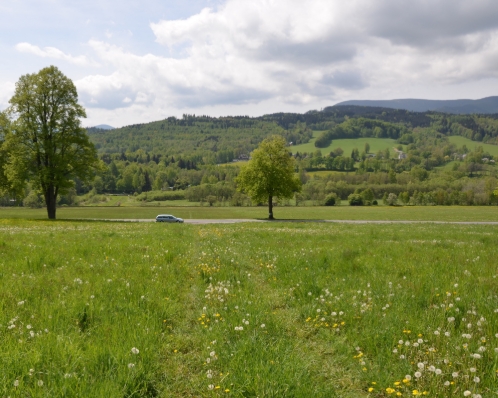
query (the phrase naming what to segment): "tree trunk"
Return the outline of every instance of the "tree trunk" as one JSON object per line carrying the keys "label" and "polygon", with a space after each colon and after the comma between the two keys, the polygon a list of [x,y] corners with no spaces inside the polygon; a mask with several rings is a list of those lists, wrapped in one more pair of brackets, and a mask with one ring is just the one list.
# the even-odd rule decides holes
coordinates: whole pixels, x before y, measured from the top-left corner
{"label": "tree trunk", "polygon": [[273,210],[272,195],[269,195],[269,220],[273,220],[274,219],[273,214]]}
{"label": "tree trunk", "polygon": [[49,186],[49,187],[45,192],[44,194],[46,205],[49,220],[50,219],[56,219],[56,195],[57,197],[55,190],[53,186]]}

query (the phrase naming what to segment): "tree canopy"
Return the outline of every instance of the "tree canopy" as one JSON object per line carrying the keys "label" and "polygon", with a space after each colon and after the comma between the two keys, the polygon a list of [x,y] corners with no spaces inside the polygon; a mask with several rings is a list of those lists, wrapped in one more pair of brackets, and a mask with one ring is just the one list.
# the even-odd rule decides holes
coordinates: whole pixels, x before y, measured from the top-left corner
{"label": "tree canopy", "polygon": [[295,192],[299,192],[301,188],[301,182],[294,171],[295,160],[289,153],[286,147],[286,142],[284,138],[280,136],[274,136],[264,140],[251,154],[251,158],[247,165],[243,166],[237,179],[239,185],[239,189],[247,193],[253,201],[262,202],[268,200],[269,210],[269,219],[274,219],[273,214],[273,197],[282,198],[291,198]]}
{"label": "tree canopy", "polygon": [[5,133],[3,170],[11,188],[24,184],[28,181],[43,194],[49,219],[55,219],[57,195],[64,193],[74,185],[72,179],[77,178],[84,181],[92,177],[98,161],[94,145],[90,142],[85,130],[81,127],[80,118],[87,117],[84,108],[78,104],[77,92],[73,82],[54,66],[50,66],[36,73],[22,76],[16,84],[15,93],[9,101],[11,105],[7,112],[10,119],[8,124],[4,121],[3,125],[7,126]]}

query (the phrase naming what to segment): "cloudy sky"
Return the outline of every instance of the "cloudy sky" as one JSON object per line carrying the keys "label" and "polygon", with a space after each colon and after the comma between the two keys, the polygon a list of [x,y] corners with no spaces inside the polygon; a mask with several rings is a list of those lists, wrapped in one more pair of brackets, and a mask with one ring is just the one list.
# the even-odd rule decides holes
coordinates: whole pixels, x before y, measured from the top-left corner
{"label": "cloudy sky", "polygon": [[0,0],[0,110],[7,106],[17,80],[21,75],[36,72],[46,66],[55,65],[76,84],[81,102],[87,110],[88,117],[83,124],[87,126],[105,123],[116,127],[190,113],[213,115],[260,115],[279,111],[300,112],[321,108],[349,99],[380,99],[413,98],[439,99],[480,98],[498,94],[498,2],[493,0],[159,0]]}

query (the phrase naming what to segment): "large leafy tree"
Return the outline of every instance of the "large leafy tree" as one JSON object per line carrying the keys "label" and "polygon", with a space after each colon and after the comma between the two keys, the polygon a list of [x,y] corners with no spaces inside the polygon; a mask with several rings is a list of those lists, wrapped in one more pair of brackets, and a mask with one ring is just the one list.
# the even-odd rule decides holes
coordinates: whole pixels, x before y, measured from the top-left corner
{"label": "large leafy tree", "polygon": [[18,186],[28,181],[43,194],[49,219],[55,219],[57,196],[66,193],[73,185],[73,179],[78,178],[83,181],[89,180],[98,166],[98,161],[94,145],[90,142],[85,130],[81,126],[80,119],[86,117],[85,109],[78,103],[77,91],[72,81],[55,67],[50,66],[36,73],[22,76],[16,84],[14,96],[10,100],[10,106],[7,112],[10,119],[3,146],[6,154],[4,173],[11,186]]}
{"label": "large leafy tree", "polygon": [[264,140],[251,154],[251,159],[247,164],[243,166],[237,180],[239,190],[245,192],[250,196],[252,200],[259,202],[264,202],[268,201],[269,211],[269,219],[274,219],[273,214],[273,197],[282,198],[291,198],[295,192],[301,191],[301,181],[295,173],[294,159],[289,153],[286,147],[286,143],[283,137],[279,136],[273,136]]}

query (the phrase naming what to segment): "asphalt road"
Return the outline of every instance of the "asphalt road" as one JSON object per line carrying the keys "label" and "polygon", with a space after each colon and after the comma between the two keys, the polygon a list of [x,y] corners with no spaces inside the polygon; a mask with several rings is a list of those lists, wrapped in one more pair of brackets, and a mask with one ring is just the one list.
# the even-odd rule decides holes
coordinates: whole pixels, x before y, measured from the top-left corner
{"label": "asphalt road", "polygon": [[[289,222],[294,223],[299,222],[322,223],[334,223],[357,224],[432,224],[445,224],[468,225],[498,225],[498,222],[489,222],[473,221],[467,222],[459,221],[455,222],[445,221],[432,221],[428,220],[426,221],[404,220],[321,220],[299,219],[283,219],[271,221],[259,219],[185,219],[184,222],[188,224],[230,224],[248,222]],[[155,222],[155,219],[105,219],[101,221],[127,222]]]}

